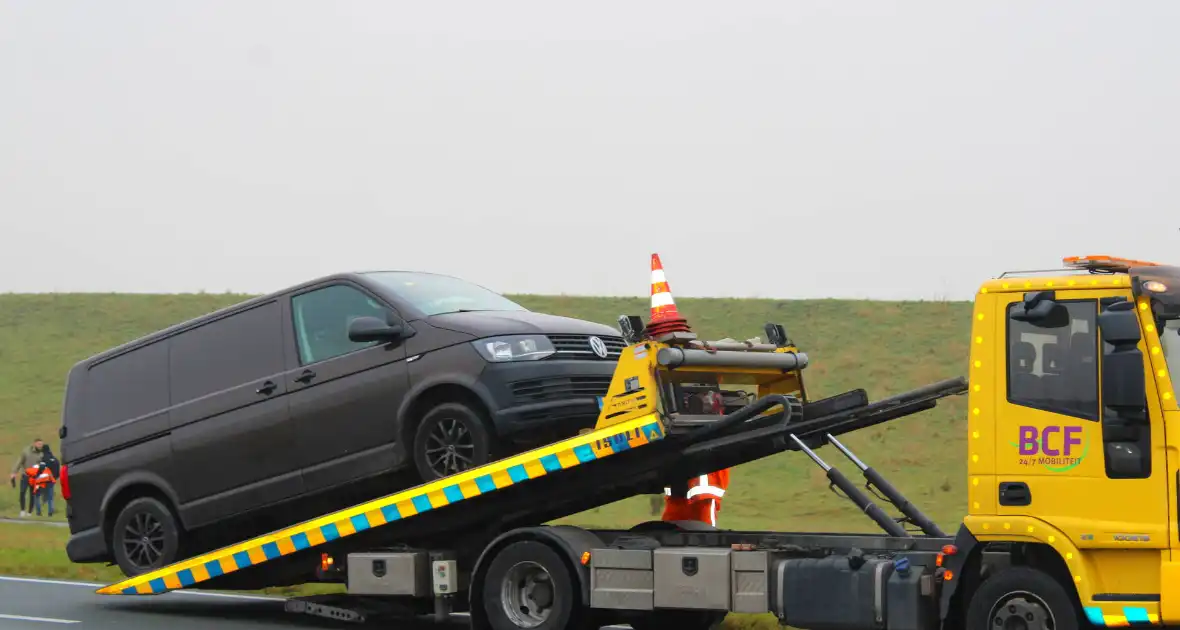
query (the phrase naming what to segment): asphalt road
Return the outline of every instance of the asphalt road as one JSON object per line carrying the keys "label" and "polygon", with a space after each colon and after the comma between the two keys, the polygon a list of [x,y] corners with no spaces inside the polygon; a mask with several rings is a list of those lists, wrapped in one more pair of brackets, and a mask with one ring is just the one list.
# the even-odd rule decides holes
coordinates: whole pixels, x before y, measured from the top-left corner
{"label": "asphalt road", "polygon": [[125,630],[206,630],[214,626],[219,630],[253,630],[283,628],[369,628],[376,626],[389,630],[464,629],[467,625],[465,617],[457,616],[448,624],[417,623],[410,621],[382,625],[376,620],[363,624],[337,622],[332,620],[285,612],[283,599],[276,598],[180,591],[157,596],[143,597],[101,596],[93,592],[100,584],[18,578],[0,577],[0,630],[50,630],[54,628],[105,628]]}
{"label": "asphalt road", "polygon": [[[384,630],[468,630],[466,615],[455,615],[445,624],[411,621],[372,619],[363,624],[340,622],[322,618],[285,612],[283,599],[278,598],[190,591],[178,591],[157,596],[133,597],[96,595],[93,591],[103,584],[7,577],[0,576],[0,630],[52,630],[56,628],[80,629],[103,628],[126,630],[207,630],[212,627],[222,630],[254,630],[284,628],[364,629],[377,628]],[[623,630],[628,626],[611,626]]]}

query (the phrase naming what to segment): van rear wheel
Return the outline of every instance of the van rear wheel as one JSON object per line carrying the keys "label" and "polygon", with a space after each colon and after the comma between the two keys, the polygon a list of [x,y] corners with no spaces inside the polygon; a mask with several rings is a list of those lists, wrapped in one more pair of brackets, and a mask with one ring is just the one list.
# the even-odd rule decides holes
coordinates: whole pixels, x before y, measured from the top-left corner
{"label": "van rear wheel", "polygon": [[423,417],[416,430],[413,446],[413,458],[422,481],[427,482],[483,465],[492,460],[494,436],[481,415],[467,405],[460,403],[444,403],[433,408]]}
{"label": "van rear wheel", "polygon": [[180,544],[180,535],[178,522],[166,505],[152,497],[140,497],[129,502],[120,512],[115,522],[111,537],[112,551],[116,561],[125,576],[130,577],[153,571],[176,561]]}

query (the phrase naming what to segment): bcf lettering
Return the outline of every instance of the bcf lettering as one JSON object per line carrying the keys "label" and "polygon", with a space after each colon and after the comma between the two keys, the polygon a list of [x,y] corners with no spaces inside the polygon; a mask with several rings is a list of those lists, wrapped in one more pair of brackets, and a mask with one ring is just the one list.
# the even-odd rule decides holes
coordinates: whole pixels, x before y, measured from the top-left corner
{"label": "bcf lettering", "polygon": [[[1038,453],[1053,457],[1059,456],[1070,457],[1073,451],[1073,447],[1082,445],[1080,435],[1082,428],[1078,426],[1066,426],[1050,425],[1040,429],[1034,426],[1023,425],[1019,429],[1019,454],[1024,455],[1037,455]],[[1052,446],[1055,442],[1063,444],[1063,448],[1059,449]],[[1056,437],[1058,433],[1062,437]]]}

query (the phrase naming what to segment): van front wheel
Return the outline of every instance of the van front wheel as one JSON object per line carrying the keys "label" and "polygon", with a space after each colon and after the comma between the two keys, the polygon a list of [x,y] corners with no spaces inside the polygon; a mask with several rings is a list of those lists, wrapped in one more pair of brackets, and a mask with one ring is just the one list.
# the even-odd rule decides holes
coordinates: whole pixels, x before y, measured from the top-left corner
{"label": "van front wheel", "polygon": [[466,405],[459,403],[444,403],[433,408],[423,417],[416,430],[413,446],[414,462],[423,482],[427,482],[483,465],[491,461],[494,437],[480,414]]}
{"label": "van front wheel", "polygon": [[176,561],[179,549],[180,535],[178,523],[170,510],[160,501],[152,497],[142,497],[130,501],[119,513],[112,532],[112,551],[118,565],[126,577],[132,577],[153,571]]}

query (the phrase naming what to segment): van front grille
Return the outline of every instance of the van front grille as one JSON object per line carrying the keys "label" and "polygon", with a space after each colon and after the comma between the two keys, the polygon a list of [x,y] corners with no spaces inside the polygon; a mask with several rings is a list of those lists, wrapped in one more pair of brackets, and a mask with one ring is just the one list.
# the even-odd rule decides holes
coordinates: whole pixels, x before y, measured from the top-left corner
{"label": "van front grille", "polygon": [[[559,359],[612,360],[617,360],[626,345],[622,337],[602,335],[553,334],[548,336],[556,351],[552,358]],[[607,351],[607,357],[602,358],[594,353],[591,343],[591,337],[596,337],[602,341]]]}

